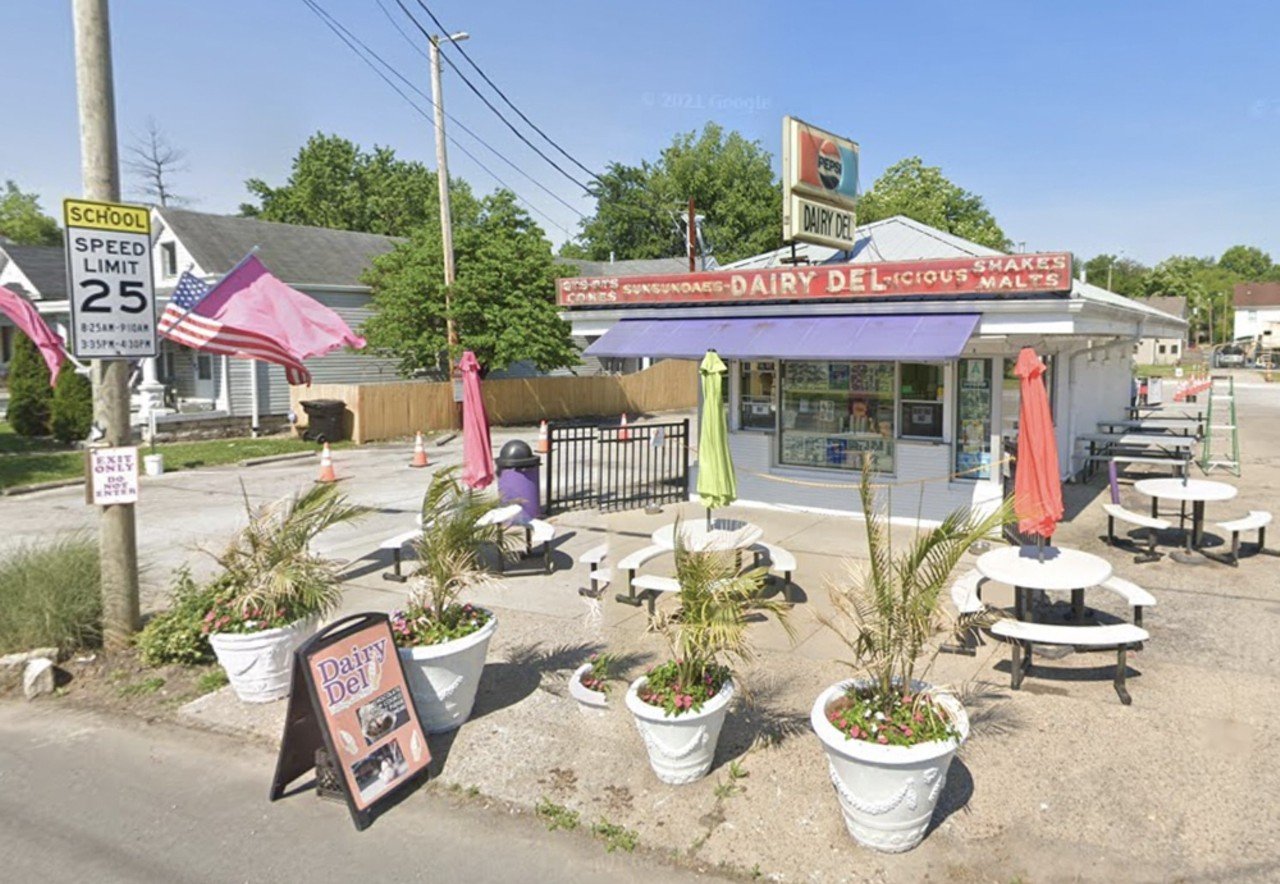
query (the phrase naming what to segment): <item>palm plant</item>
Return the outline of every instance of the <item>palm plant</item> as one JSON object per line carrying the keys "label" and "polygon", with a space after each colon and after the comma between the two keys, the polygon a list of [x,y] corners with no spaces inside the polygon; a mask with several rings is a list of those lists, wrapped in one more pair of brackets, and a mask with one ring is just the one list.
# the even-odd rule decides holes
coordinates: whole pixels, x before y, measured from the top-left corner
{"label": "palm plant", "polygon": [[[658,612],[650,627],[662,634],[674,660],[650,673],[649,688],[658,705],[671,705],[675,711],[696,707],[704,694],[714,695],[733,663],[749,663],[755,655],[749,636],[752,612],[773,614],[791,638],[795,635],[788,618],[789,606],[781,601],[763,598],[759,595],[768,571],[762,567],[741,571],[738,565],[738,553],[731,551],[691,551],[682,539],[681,525],[678,521],[675,528],[675,559],[676,577],[680,587],[674,610]],[[699,689],[692,700],[681,705],[679,698],[690,694],[694,687]],[[666,668],[668,677],[662,678],[659,670]]]}
{"label": "palm plant", "polygon": [[255,612],[287,611],[295,617],[327,613],[337,607],[341,599],[339,562],[311,552],[310,544],[321,533],[336,525],[356,520],[368,512],[368,508],[351,504],[330,485],[313,485],[301,493],[255,508],[246,501],[249,522],[229,543],[224,552],[215,558],[225,571],[218,581],[227,588],[226,602],[243,616]]}
{"label": "palm plant", "polygon": [[434,476],[424,498],[422,513],[423,532],[414,543],[418,564],[412,576],[416,584],[411,604],[436,621],[442,621],[465,590],[493,579],[484,567],[481,552],[486,545],[494,545],[501,556],[511,551],[517,539],[500,524],[482,524],[482,517],[495,506],[493,495],[477,493],[464,487],[457,477],[458,467],[439,470]]}
{"label": "palm plant", "polygon": [[949,514],[936,528],[918,533],[906,550],[895,555],[891,542],[888,521],[882,507],[878,506],[870,479],[871,469],[863,469],[860,484],[860,495],[865,518],[869,563],[864,567],[848,566],[846,579],[832,583],[829,590],[836,616],[818,615],[821,622],[833,629],[852,654],[851,665],[862,671],[872,687],[859,695],[887,713],[909,693],[915,677],[928,671],[940,648],[932,641],[942,635],[961,633],[985,624],[988,616],[982,613],[950,618],[939,603],[961,558],[973,543],[992,537],[1012,516],[1008,502],[988,514],[965,508]]}

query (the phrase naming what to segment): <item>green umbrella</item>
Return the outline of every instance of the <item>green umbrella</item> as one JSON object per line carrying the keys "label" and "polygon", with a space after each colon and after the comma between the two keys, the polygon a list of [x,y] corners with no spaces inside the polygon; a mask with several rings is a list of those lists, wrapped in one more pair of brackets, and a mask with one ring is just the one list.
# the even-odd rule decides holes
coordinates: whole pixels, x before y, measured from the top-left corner
{"label": "green umbrella", "polygon": [[699,423],[700,427],[697,491],[706,509],[709,524],[711,509],[730,505],[737,497],[736,477],[728,444],[728,431],[722,392],[727,368],[714,349],[708,351],[700,365],[702,404]]}

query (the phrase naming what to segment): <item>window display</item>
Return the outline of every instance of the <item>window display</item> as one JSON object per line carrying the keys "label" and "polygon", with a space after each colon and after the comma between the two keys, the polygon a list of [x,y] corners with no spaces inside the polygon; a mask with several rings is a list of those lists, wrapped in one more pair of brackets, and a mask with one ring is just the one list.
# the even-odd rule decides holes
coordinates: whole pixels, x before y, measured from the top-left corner
{"label": "window display", "polygon": [[903,363],[901,367],[900,396],[902,418],[900,435],[905,438],[941,439],[944,434],[944,370],[942,365],[916,363]]}
{"label": "window display", "polygon": [[781,464],[860,470],[865,455],[871,454],[876,472],[892,472],[894,468],[894,365],[890,363],[867,363],[824,361],[790,361],[782,363],[781,437],[778,444]]}
{"label": "window display", "polygon": [[961,479],[990,479],[993,391],[992,365],[990,359],[960,359],[958,366],[959,374],[957,410],[957,426],[955,456],[955,470]]}
{"label": "window display", "polygon": [[739,364],[740,392],[740,428],[746,430],[763,430],[773,432],[776,422],[775,389],[776,363],[772,361],[743,361]]}

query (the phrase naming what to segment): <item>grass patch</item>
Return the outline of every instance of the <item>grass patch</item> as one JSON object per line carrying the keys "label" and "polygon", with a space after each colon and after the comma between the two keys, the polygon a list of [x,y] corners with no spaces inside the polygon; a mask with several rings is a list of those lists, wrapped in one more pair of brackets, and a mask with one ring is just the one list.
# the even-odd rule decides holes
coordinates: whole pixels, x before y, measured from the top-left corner
{"label": "grass patch", "polygon": [[[1163,365],[1145,364],[1143,365],[1135,365],[1133,370],[1135,375],[1139,377],[1172,378],[1176,376],[1177,365]],[[1199,367],[1183,367],[1184,377],[1187,377],[1203,369]]]}
{"label": "grass patch", "polygon": [[622,826],[603,819],[592,826],[592,832],[594,836],[604,841],[607,852],[611,853],[619,849],[629,852],[633,852],[638,844],[638,833]]}
{"label": "grass patch", "polygon": [[[49,440],[28,440],[14,436],[7,424],[0,421],[0,488],[54,481],[84,478],[84,456],[82,451],[68,451],[59,448]],[[303,452],[315,452],[320,447],[315,443],[288,436],[264,438],[238,438],[157,444],[156,451],[164,455],[166,472],[236,463],[248,459]],[[35,445],[42,442],[55,447],[37,447],[23,448],[15,442],[12,451],[4,446],[14,439]],[[351,448],[352,442],[331,444],[334,449]],[[150,453],[150,446],[139,444],[142,454]]]}
{"label": "grass patch", "polygon": [[0,420],[0,455],[17,454],[36,452],[47,452],[66,451],[68,447],[49,437],[30,438],[18,435],[7,421]]}
{"label": "grass patch", "polygon": [[156,693],[166,684],[166,680],[158,676],[153,676],[138,682],[127,684],[118,689],[120,696],[125,698],[142,696]]}
{"label": "grass patch", "polygon": [[200,676],[196,683],[196,687],[201,695],[210,693],[218,690],[229,683],[228,677],[225,672],[220,666],[209,670]]}
{"label": "grass patch", "polygon": [[99,645],[102,613],[98,545],[85,535],[73,535],[45,544],[20,546],[0,562],[0,654],[51,646],[70,650]]}
{"label": "grass patch", "polygon": [[546,822],[549,830],[564,829],[569,831],[578,827],[580,820],[579,813],[559,804],[554,803],[544,796],[538,803],[535,808],[536,815]]}

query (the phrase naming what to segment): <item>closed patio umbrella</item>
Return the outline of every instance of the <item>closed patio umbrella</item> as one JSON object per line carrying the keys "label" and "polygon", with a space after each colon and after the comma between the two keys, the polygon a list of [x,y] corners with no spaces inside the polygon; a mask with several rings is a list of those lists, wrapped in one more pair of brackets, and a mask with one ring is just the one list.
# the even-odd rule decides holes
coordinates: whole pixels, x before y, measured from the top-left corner
{"label": "closed patio umbrella", "polygon": [[468,350],[464,352],[459,364],[462,373],[463,407],[463,461],[462,480],[468,487],[477,490],[487,486],[494,480],[495,466],[492,454],[489,426],[480,386],[480,365],[473,352]]}
{"label": "closed patio umbrella", "polygon": [[1045,366],[1032,348],[1026,347],[1020,351],[1015,367],[1015,373],[1020,379],[1020,409],[1014,496],[1014,507],[1020,533],[1036,535],[1038,548],[1052,535],[1064,512],[1062,498],[1059,461],[1054,428],[1043,377]]}
{"label": "closed patio umbrella", "polygon": [[727,422],[723,402],[723,387],[727,368],[715,350],[708,350],[700,365],[702,400],[699,421],[698,476],[696,489],[707,511],[707,520],[710,525],[711,509],[730,505],[737,497],[736,477],[728,444]]}

